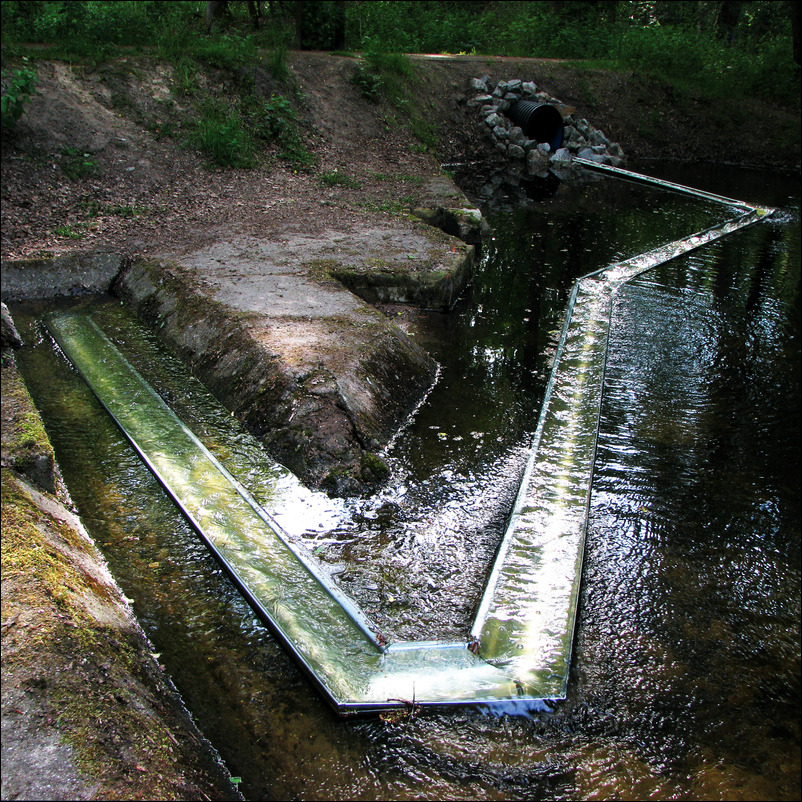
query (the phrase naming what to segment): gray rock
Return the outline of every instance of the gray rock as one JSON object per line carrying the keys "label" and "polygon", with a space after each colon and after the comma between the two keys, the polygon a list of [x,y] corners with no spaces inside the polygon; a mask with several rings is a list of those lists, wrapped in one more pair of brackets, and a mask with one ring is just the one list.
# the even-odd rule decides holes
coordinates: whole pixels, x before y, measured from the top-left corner
{"label": "gray rock", "polygon": [[518,145],[514,144],[510,144],[508,148],[508,154],[511,158],[518,159],[525,159],[526,153],[522,147]]}
{"label": "gray rock", "polygon": [[538,91],[537,86],[534,82],[523,82],[521,86],[521,90],[524,95],[531,97],[535,97]]}
{"label": "gray rock", "polygon": [[518,126],[512,126],[509,131],[509,136],[510,142],[521,147],[525,147],[527,140],[523,130]]}
{"label": "gray rock", "polygon": [[527,169],[533,172],[543,168],[548,162],[548,156],[542,152],[536,149],[532,149],[526,156]]}
{"label": "gray rock", "polygon": [[507,102],[513,103],[518,102],[521,98],[520,94],[516,92],[507,92],[504,96],[504,100],[509,101]]}
{"label": "gray rock", "polygon": [[501,125],[502,119],[497,113],[494,112],[486,117],[485,121],[487,125],[491,128]]}
{"label": "gray rock", "polygon": [[480,111],[480,114],[485,117],[497,111],[497,105],[483,105]]}
{"label": "gray rock", "polygon": [[542,142],[537,144],[537,148],[540,152],[547,156],[550,154],[551,150],[549,143]]}
{"label": "gray rock", "polygon": [[567,148],[559,148],[551,157],[550,162],[554,164],[566,164],[572,162],[572,156],[570,152]]}
{"label": "gray rock", "polygon": [[587,120],[581,118],[576,120],[574,124],[578,132],[587,138],[591,132],[591,127]]}
{"label": "gray rock", "polygon": [[584,147],[579,150],[577,154],[579,158],[589,159],[596,155],[593,150],[589,147]]}
{"label": "gray rock", "polygon": [[0,303],[0,344],[4,347],[18,348],[22,346],[23,342],[18,332],[8,309],[5,303]]}
{"label": "gray rock", "polygon": [[488,92],[488,88],[485,78],[474,78],[470,80],[470,85],[472,89],[486,93]]}
{"label": "gray rock", "polygon": [[609,141],[603,133],[597,129],[594,129],[591,134],[589,140],[592,146],[596,146],[598,145],[606,147],[609,145]]}
{"label": "gray rock", "polygon": [[578,146],[587,144],[587,139],[573,126],[566,126],[564,130],[565,140],[570,143],[574,143]]}
{"label": "gray rock", "polygon": [[509,139],[509,133],[505,127],[501,125],[497,125],[492,129],[493,135],[499,139],[504,140]]}
{"label": "gray rock", "polygon": [[486,93],[482,93],[468,100],[467,106],[472,107],[479,106],[493,102],[493,97]]}

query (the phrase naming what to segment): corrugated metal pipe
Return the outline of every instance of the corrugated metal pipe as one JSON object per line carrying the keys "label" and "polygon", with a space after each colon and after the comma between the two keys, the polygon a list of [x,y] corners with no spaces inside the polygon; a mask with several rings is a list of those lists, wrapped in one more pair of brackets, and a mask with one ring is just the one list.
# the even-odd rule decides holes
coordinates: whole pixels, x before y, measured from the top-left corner
{"label": "corrugated metal pipe", "polygon": [[563,143],[564,135],[564,123],[561,115],[555,106],[525,100],[521,100],[512,104],[506,114],[514,123],[522,129],[526,137],[539,143],[548,143],[552,152],[556,151]]}

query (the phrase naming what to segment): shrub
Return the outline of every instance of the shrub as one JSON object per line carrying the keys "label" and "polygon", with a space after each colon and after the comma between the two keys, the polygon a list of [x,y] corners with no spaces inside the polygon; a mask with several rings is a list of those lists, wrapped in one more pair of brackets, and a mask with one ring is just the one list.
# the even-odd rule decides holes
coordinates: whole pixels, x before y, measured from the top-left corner
{"label": "shrub", "polygon": [[2,122],[2,129],[7,130],[13,130],[17,122],[25,111],[25,104],[29,102],[35,92],[36,74],[32,69],[25,68],[13,71],[10,75],[3,73],[2,78],[5,85],[2,91],[2,97],[0,101],[0,107]]}
{"label": "shrub", "polygon": [[381,77],[368,64],[361,62],[355,68],[351,80],[354,85],[358,87],[365,98],[372,102],[377,103],[381,95],[381,91],[383,84]]}

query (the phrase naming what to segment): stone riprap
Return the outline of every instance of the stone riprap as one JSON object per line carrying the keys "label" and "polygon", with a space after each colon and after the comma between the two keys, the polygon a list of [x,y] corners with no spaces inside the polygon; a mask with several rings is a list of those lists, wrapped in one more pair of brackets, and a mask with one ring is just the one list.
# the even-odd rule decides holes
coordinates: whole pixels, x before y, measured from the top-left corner
{"label": "stone riprap", "polygon": [[[494,84],[487,76],[472,79],[470,84],[471,96],[468,101],[468,106],[476,109],[494,147],[512,161],[524,163],[528,173],[537,175],[552,169],[566,169],[571,167],[575,156],[611,166],[621,166],[626,158],[619,143],[612,142],[599,130],[585,119],[578,116],[575,109],[539,89],[534,82],[519,79],[501,80]],[[553,152],[549,144],[528,139],[521,127],[515,125],[507,114],[513,104],[521,100],[525,100],[551,105],[557,108],[563,118],[565,138],[562,146]]]}

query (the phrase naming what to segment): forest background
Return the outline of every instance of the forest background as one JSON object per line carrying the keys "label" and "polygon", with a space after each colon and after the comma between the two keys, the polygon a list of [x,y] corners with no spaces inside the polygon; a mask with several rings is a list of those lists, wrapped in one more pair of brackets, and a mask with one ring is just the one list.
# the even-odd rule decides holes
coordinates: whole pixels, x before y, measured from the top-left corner
{"label": "forest background", "polygon": [[[799,3],[786,0],[703,0],[504,2],[485,0],[359,0],[236,2],[205,3],[163,0],[3,0],[2,21],[3,56],[19,56],[22,43],[46,45],[41,57],[79,58],[99,62],[112,56],[118,48],[146,48],[167,59],[191,53],[219,61],[246,60],[259,48],[275,51],[278,65],[286,48],[355,51],[365,53],[458,53],[577,60],[601,69],[631,70],[663,79],[679,88],[705,92],[711,99],[759,94],[787,104],[799,103],[800,83]],[[218,35],[208,37],[207,14]],[[10,80],[4,79],[4,95]],[[24,55],[34,58],[28,47]]]}

